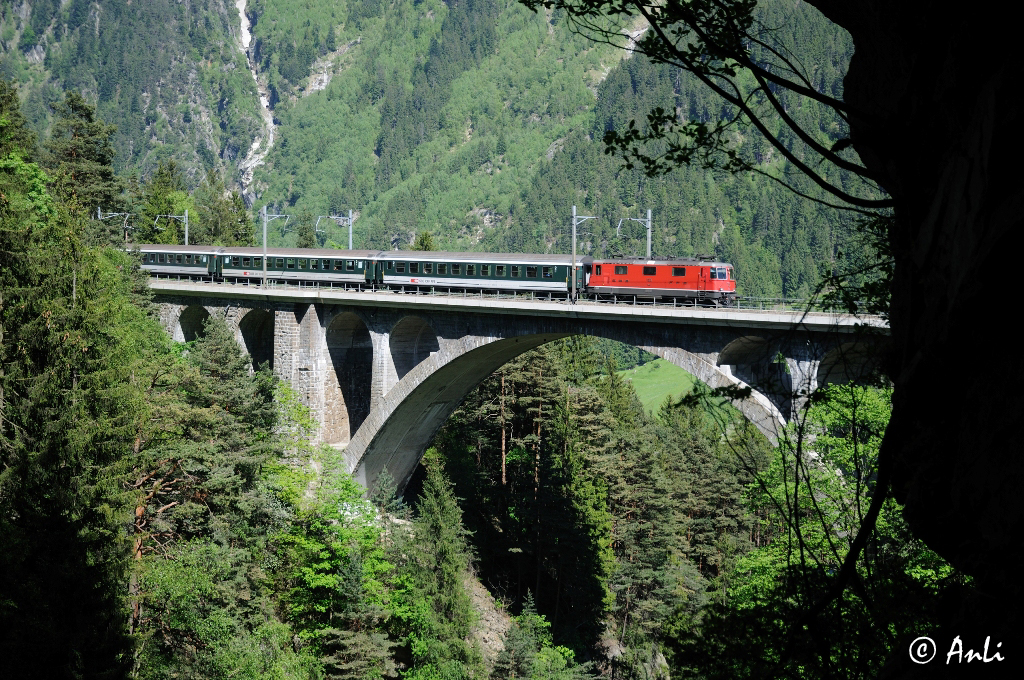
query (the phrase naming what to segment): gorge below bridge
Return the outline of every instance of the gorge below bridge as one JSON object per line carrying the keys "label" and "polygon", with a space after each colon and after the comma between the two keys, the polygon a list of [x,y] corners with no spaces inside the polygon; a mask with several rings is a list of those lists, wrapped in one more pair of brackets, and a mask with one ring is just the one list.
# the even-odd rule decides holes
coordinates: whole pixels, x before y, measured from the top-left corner
{"label": "gorge below bridge", "polygon": [[877,345],[889,336],[882,319],[823,313],[810,313],[556,301],[473,295],[418,295],[323,288],[271,287],[151,280],[162,323],[178,342],[196,339],[209,315],[222,315],[256,366],[268,361],[273,372],[296,391],[318,424],[317,440],[343,449],[346,469],[368,489],[385,466],[403,490],[433,436],[472,389],[508,361],[547,342],[576,335],[591,335],[640,347],[681,367],[712,388],[750,387],[749,396],[734,399],[733,405],[773,443],[819,385],[858,379],[869,367]]}

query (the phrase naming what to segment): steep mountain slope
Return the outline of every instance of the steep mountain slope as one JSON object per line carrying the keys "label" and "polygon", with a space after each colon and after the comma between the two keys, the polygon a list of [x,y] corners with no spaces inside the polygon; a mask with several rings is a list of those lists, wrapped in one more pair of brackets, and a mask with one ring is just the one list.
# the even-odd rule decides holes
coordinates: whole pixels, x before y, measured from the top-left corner
{"label": "steep mountain slope", "polygon": [[[0,76],[18,81],[26,115],[42,135],[49,124],[48,103],[60,98],[60,89],[78,89],[97,104],[100,116],[118,125],[118,165],[122,172],[151,176],[159,162],[175,159],[193,188],[215,167],[254,209],[265,204],[293,219],[274,221],[271,243],[296,244],[296,222],[355,211],[355,246],[402,247],[419,231],[432,231],[440,249],[568,250],[570,206],[597,217],[581,236],[581,251],[597,255],[643,254],[645,237],[638,223],[618,220],[654,210],[654,253],[665,257],[712,253],[738,265],[744,294],[805,297],[855,237],[852,221],[791,194],[763,176],[720,176],[693,167],[651,180],[604,154],[603,132],[643,119],[652,106],[674,106],[682,118],[706,120],[728,114],[714,97],[688,75],[574,35],[558,13],[532,13],[513,0],[208,0],[135,2],[38,0],[0,7]],[[815,56],[809,70],[819,87],[837,94],[853,47],[848,36],[806,5],[769,2],[763,10],[766,24],[777,26],[777,38]],[[787,168],[758,135],[745,130],[736,140],[744,154],[780,174]],[[845,135],[843,122],[793,101],[793,115],[810,121],[829,145]],[[346,244],[347,236],[333,222],[321,239]]]}

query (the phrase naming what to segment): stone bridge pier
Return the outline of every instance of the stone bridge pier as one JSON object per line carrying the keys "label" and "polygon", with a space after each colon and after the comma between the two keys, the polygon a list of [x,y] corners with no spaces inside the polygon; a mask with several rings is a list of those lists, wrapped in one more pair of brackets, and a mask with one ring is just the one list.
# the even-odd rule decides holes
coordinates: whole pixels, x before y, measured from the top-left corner
{"label": "stone bridge pier", "polygon": [[199,336],[207,316],[222,314],[256,366],[267,362],[277,376],[288,382],[310,409],[319,427],[317,439],[343,449],[347,469],[369,489],[385,466],[403,489],[433,436],[469,392],[506,362],[549,341],[580,334],[607,338],[638,346],[687,370],[710,387],[751,387],[750,396],[733,402],[740,412],[773,442],[820,384],[860,379],[871,369],[871,346],[879,341],[878,332],[859,334],[857,328],[773,323],[740,318],[735,311],[723,319],[700,314],[659,316],[632,308],[610,312],[607,305],[568,306],[563,303],[520,302],[502,305],[410,300],[391,294],[374,294],[390,304],[375,304],[376,297],[353,295],[307,301],[253,294],[229,298],[206,295],[171,295],[169,290],[158,297],[162,322],[176,340],[187,341]]}

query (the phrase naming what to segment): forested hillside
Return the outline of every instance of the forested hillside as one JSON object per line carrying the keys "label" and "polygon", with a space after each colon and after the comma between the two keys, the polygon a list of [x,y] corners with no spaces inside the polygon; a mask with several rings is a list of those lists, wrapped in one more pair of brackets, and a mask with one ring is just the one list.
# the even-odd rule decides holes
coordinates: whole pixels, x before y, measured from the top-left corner
{"label": "forested hillside", "polygon": [[[108,126],[77,93],[64,97],[49,135],[38,145],[12,86],[0,80],[0,631],[0,673],[5,677],[402,678],[730,678],[771,674],[815,678],[871,678],[912,639],[934,628],[943,595],[971,585],[909,534],[897,503],[888,500],[856,565],[857,587],[825,597],[857,534],[876,483],[879,445],[891,411],[891,390],[851,385],[823,388],[776,449],[707,395],[664,402],[655,420],[617,370],[616,358],[643,359],[578,337],[554,342],[503,367],[471,394],[438,436],[402,501],[386,474],[368,495],[342,468],[339,451],[315,445],[310,417],[293,392],[241,351],[225,321],[211,316],[196,340],[175,344],[157,322],[136,259],[100,243],[86,201],[116,193]],[[479,577],[506,611],[509,626],[485,656],[468,582]],[[140,191],[166,190],[163,198],[193,199],[169,162]],[[801,617],[823,602],[812,623]],[[800,447],[813,440],[814,457]]]}
{"label": "forested hillside", "polygon": [[[638,223],[617,221],[653,209],[655,255],[715,254],[737,264],[742,294],[806,297],[854,236],[852,226],[842,218],[756,174],[729,176],[686,167],[653,179],[604,154],[603,134],[636,120],[642,129],[648,109],[673,100],[681,119],[710,120],[725,112],[712,95],[689,75],[590,42],[572,33],[558,13],[533,13],[512,0],[414,1],[255,0],[245,6],[252,35],[246,58],[238,10],[226,0],[136,3],[41,0],[4,5],[0,12],[0,75],[18,82],[25,116],[41,136],[50,128],[63,90],[78,90],[116,130],[110,138],[119,175],[149,182],[173,160],[186,195],[203,186],[238,191],[249,202],[249,220],[259,204],[293,217],[273,224],[271,243],[309,243],[317,215],[356,213],[356,247],[405,247],[418,232],[431,231],[438,249],[567,251],[570,206],[601,219],[588,222],[581,249],[595,255],[643,253],[644,239]],[[765,23],[778,27],[779,40],[814,55],[813,76],[822,88],[837,94],[853,47],[847,36],[806,5],[771,2],[762,10]],[[755,132],[737,136],[740,152],[779,175],[788,169]],[[844,135],[844,125],[829,112],[804,107],[793,114],[809,121],[829,146]],[[140,217],[136,239],[180,240],[180,229],[157,233]],[[140,211],[140,192],[129,186],[113,210]],[[333,223],[321,239],[344,244],[348,239]],[[206,238],[228,238],[223,227],[199,228]],[[252,223],[241,241],[256,238]],[[179,214],[195,202],[174,204]]]}

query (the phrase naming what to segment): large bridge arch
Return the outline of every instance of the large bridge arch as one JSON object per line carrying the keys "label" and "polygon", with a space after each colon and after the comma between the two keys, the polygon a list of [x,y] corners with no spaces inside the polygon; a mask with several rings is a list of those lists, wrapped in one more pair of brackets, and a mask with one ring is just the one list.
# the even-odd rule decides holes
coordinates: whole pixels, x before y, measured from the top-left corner
{"label": "large bridge arch", "polygon": [[[606,325],[588,325],[570,330],[561,329],[501,337],[469,335],[445,345],[412,368],[384,397],[353,437],[345,452],[346,466],[367,489],[372,487],[381,471],[385,466],[403,489],[414,471],[428,444],[449,416],[476,386],[500,367],[524,353],[551,341],[575,335],[591,335],[635,344],[683,368],[711,387],[744,386],[742,382],[718,367],[711,359],[678,347],[668,347],[638,342],[633,331],[624,333]],[[733,405],[762,432],[774,441],[785,420],[777,407],[766,397],[756,392]]]}

